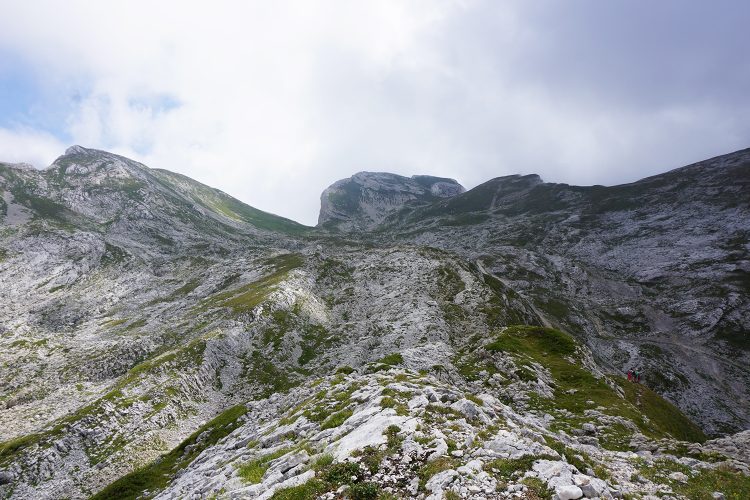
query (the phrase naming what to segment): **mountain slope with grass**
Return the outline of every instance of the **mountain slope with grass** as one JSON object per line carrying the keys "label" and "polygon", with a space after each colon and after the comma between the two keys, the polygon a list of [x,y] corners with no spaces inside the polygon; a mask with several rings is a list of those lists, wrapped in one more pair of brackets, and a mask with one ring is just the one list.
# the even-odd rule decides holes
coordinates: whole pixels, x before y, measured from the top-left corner
{"label": "mountain slope with grass", "polygon": [[461,194],[420,207],[406,207],[388,217],[372,231],[356,235],[375,244],[407,243],[439,247],[477,263],[530,302],[546,323],[571,333],[591,347],[601,365],[620,374],[639,367],[646,375],[649,385],[678,405],[712,435],[750,428],[750,280],[750,150],[742,150],[625,185],[584,187],[545,183],[536,175],[496,178]]}
{"label": "mountain slope with grass", "polygon": [[[263,212],[188,178],[97,150],[73,147],[42,172],[20,165],[0,164],[0,403],[0,498],[421,498],[551,498],[672,496],[679,498],[748,497],[750,433],[727,434],[743,428],[743,353],[708,330],[686,330],[713,304],[726,304],[718,323],[741,335],[746,303],[738,280],[746,261],[741,239],[732,240],[731,259],[714,248],[742,228],[744,153],[720,160],[734,184],[706,172],[712,162],[643,181],[634,187],[584,188],[546,184],[534,176],[500,178],[466,192],[452,179],[362,173],[328,191],[336,205],[315,229]],[[685,191],[693,201],[689,216],[714,229],[672,242],[687,221]],[[651,264],[650,280],[630,276],[633,256]],[[645,369],[644,384],[628,383],[622,373],[637,364]],[[695,306],[689,316],[670,315],[678,295]],[[724,385],[713,374],[737,369],[734,382]],[[657,241],[642,239],[655,226],[664,226]],[[701,359],[717,360],[694,377]],[[698,240],[707,254],[697,257]]]}

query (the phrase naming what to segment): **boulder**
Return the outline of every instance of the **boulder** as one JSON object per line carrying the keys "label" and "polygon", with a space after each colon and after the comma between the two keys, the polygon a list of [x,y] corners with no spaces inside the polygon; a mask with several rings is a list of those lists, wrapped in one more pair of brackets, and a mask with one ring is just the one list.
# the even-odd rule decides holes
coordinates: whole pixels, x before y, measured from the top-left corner
{"label": "boulder", "polygon": [[565,486],[560,486],[556,488],[555,492],[557,496],[560,500],[573,500],[581,498],[583,495],[582,489],[577,486],[573,485],[569,485]]}
{"label": "boulder", "polygon": [[688,476],[685,474],[681,472],[672,472],[674,473],[669,474],[669,479],[682,483],[686,483],[688,480]]}
{"label": "boulder", "polygon": [[425,486],[426,490],[436,494],[443,492],[455,479],[459,475],[457,471],[452,469],[450,469],[436,474],[428,480]]}

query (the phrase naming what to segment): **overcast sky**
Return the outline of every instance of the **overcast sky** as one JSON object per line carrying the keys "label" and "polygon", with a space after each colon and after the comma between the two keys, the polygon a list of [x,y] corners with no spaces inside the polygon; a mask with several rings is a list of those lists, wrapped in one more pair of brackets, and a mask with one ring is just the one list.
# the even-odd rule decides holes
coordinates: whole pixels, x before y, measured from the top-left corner
{"label": "overcast sky", "polygon": [[716,155],[750,146],[750,1],[593,0],[520,1],[336,1],[138,2],[0,0],[0,161],[25,161],[43,169],[72,144],[114,151],[154,166],[183,173],[258,207],[311,225],[317,221],[320,191],[333,182],[362,170],[454,177],[469,188],[491,178],[512,173],[538,173],[547,181],[581,184],[613,184],[627,182]]}

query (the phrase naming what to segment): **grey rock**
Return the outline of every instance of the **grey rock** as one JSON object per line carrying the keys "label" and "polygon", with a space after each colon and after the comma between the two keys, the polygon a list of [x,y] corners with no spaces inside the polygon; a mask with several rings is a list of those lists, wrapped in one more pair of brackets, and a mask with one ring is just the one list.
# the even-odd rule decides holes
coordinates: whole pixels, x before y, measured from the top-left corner
{"label": "grey rock", "polygon": [[13,476],[10,472],[6,471],[0,471],[0,485],[7,484],[11,484],[13,481]]}

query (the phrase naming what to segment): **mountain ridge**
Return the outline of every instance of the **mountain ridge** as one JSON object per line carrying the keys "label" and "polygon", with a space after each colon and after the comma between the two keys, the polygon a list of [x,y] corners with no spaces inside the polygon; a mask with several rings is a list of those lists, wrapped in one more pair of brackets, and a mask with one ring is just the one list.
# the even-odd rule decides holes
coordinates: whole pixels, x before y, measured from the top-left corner
{"label": "mountain ridge", "polygon": [[[705,441],[749,427],[747,359],[749,246],[747,189],[750,149],[698,163],[695,169],[639,184],[602,188],[544,183],[535,175],[499,177],[468,191],[451,179],[360,173],[327,222],[311,229],[258,210],[180,174],[147,167],[116,155],[77,147],[43,173],[0,167],[0,287],[7,291],[0,308],[0,497],[85,498],[100,491],[108,498],[209,496],[263,498],[289,491],[328,498],[340,487],[435,500],[450,491],[463,498],[561,495],[574,487],[596,496],[670,494],[691,498],[722,478],[728,495],[746,491],[748,432]],[[643,385],[629,384],[622,374],[632,367],[644,371]],[[341,467],[352,471],[353,483],[332,478]],[[664,479],[677,468],[687,480]],[[644,386],[648,386],[678,405],[681,411]],[[718,164],[726,169],[698,176]],[[134,170],[137,183],[121,175]]]}

